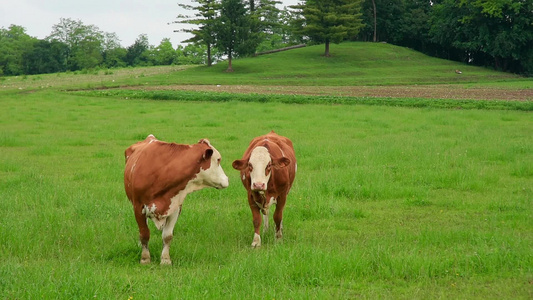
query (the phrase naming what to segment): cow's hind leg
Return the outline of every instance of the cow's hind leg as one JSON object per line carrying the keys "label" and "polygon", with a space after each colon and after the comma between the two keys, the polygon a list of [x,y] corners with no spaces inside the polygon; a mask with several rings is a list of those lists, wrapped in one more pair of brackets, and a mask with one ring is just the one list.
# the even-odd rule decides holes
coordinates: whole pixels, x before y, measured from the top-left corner
{"label": "cow's hind leg", "polygon": [[142,213],[142,209],[135,208],[135,216],[139,229],[139,237],[142,249],[140,264],[149,264],[151,260],[149,251],[148,244],[150,237],[150,231],[148,227],[147,222],[146,216]]}
{"label": "cow's hind leg", "polygon": [[176,212],[171,215],[167,217],[162,233],[163,244],[163,248],[161,256],[161,265],[169,265],[172,263],[170,258],[169,251],[170,245],[173,238],[173,231],[178,218],[181,212],[181,205]]}

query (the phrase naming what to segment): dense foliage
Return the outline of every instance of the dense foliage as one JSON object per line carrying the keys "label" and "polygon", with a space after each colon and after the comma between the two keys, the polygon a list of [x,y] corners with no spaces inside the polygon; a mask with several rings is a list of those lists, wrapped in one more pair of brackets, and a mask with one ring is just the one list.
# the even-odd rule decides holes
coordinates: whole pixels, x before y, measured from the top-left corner
{"label": "dense foliage", "polygon": [[0,28],[0,75],[15,75],[49,73],[99,68],[181,64],[212,64],[223,56],[235,58],[299,43],[324,43],[326,47],[325,56],[329,55],[329,42],[337,43],[346,40],[385,42],[411,48],[433,56],[530,76],[533,72],[533,0],[368,0],[356,1],[334,0],[321,1],[305,0],[298,5],[282,9],[276,8],[282,3],[274,0],[193,0],[197,5],[178,5],[183,8],[196,12],[193,16],[180,15],[175,23],[184,23],[192,26],[183,30],[193,35],[185,41],[188,45],[175,48],[167,38],[157,46],[149,45],[147,35],[140,35],[133,45],[122,47],[116,34],[103,32],[93,25],[87,25],[78,20],[61,19],[49,36],[42,40],[29,36],[22,26],[12,25],[8,28]]}
{"label": "dense foliage", "polygon": [[[381,41],[412,48],[430,55],[481,66],[493,67],[498,70],[513,72],[531,76],[533,72],[533,1],[528,0],[375,0],[366,0],[363,5],[363,22],[365,26],[356,39],[371,42],[374,32],[374,20],[376,23],[376,31],[377,41]],[[374,10],[372,2],[376,5],[376,18],[374,19]]]}

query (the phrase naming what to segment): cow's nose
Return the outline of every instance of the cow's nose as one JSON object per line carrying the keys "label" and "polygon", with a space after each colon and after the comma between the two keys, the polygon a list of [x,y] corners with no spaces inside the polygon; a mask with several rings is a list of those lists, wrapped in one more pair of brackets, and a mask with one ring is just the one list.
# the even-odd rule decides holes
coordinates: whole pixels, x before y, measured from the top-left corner
{"label": "cow's nose", "polygon": [[227,188],[229,185],[229,178],[226,176],[224,180],[223,180],[221,184],[221,188]]}
{"label": "cow's nose", "polygon": [[265,183],[259,183],[255,182],[254,184],[253,182],[252,189],[255,191],[262,191],[266,190]]}

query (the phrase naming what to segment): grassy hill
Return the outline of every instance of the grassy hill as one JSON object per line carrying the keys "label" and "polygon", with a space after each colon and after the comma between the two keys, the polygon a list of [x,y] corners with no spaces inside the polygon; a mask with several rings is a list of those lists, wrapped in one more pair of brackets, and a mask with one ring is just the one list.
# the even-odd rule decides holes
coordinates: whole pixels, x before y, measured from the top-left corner
{"label": "grassy hill", "polygon": [[[533,80],[516,75],[431,57],[410,49],[389,44],[353,42],[332,45],[332,57],[323,57],[323,45],[312,46],[271,54],[234,60],[233,64],[235,72],[226,74],[227,62],[223,61],[211,67],[201,66],[165,66],[86,71],[82,72],[36,75],[32,76],[0,77],[0,89],[24,88],[84,88],[129,86],[134,85],[220,85],[289,86],[368,86],[462,84],[466,87],[481,86],[500,87],[518,89],[533,89]],[[462,74],[455,74],[456,69],[462,70]]]}
{"label": "grassy hill", "polygon": [[[431,57],[407,48],[381,43],[368,43],[355,42],[332,45],[332,57],[323,57],[323,45],[313,46],[260,56],[234,60],[234,73],[224,73],[228,62],[222,62],[210,68],[206,67],[191,68],[168,77],[168,83],[185,84],[245,84],[268,85],[301,85],[340,86],[375,85],[398,85],[488,82],[507,80],[518,80],[519,76],[441,59]],[[462,70],[462,74],[455,74],[456,69]]]}

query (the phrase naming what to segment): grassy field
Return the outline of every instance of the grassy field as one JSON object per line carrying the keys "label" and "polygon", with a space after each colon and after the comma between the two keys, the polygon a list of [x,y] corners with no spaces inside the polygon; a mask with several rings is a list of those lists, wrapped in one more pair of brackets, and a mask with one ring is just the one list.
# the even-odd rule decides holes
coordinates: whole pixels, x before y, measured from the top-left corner
{"label": "grassy field", "polygon": [[[170,68],[112,71],[113,74],[66,74],[4,79],[0,97],[0,197],[4,216],[0,221],[0,297],[7,299],[61,298],[66,299],[179,299],[217,298],[240,299],[351,299],[355,298],[426,299],[531,299],[533,295],[533,215],[533,146],[531,113],[508,106],[504,109],[453,109],[429,105],[422,107],[398,107],[387,105],[313,104],[311,96],[305,104],[268,100],[279,96],[251,95],[220,100],[211,93],[192,93],[189,101],[166,101],[123,97],[129,90],[119,90],[117,96],[61,90],[130,84],[151,86],[170,84],[180,77],[201,82],[192,68],[172,73]],[[226,190],[204,190],[187,196],[170,252],[174,265],[167,267],[158,266],[162,234],[150,223],[152,264],[141,266],[136,222],[123,188],[124,149],[151,133],[162,140],[193,144],[206,136],[223,155],[222,165],[231,182]],[[241,155],[251,139],[272,129],[293,139],[298,160],[298,174],[284,213],[284,241],[276,244],[273,230],[263,235],[263,247],[250,249],[253,229],[245,192],[231,163]],[[523,89],[530,81],[510,75],[481,70],[479,83],[509,89]],[[203,76],[206,85],[219,76],[234,84],[242,80],[255,83],[257,74],[226,74],[216,68]],[[39,81],[50,80],[52,88],[38,87]],[[236,60],[234,68],[238,69],[247,60]],[[311,84],[312,80],[302,79],[302,85]]]}

